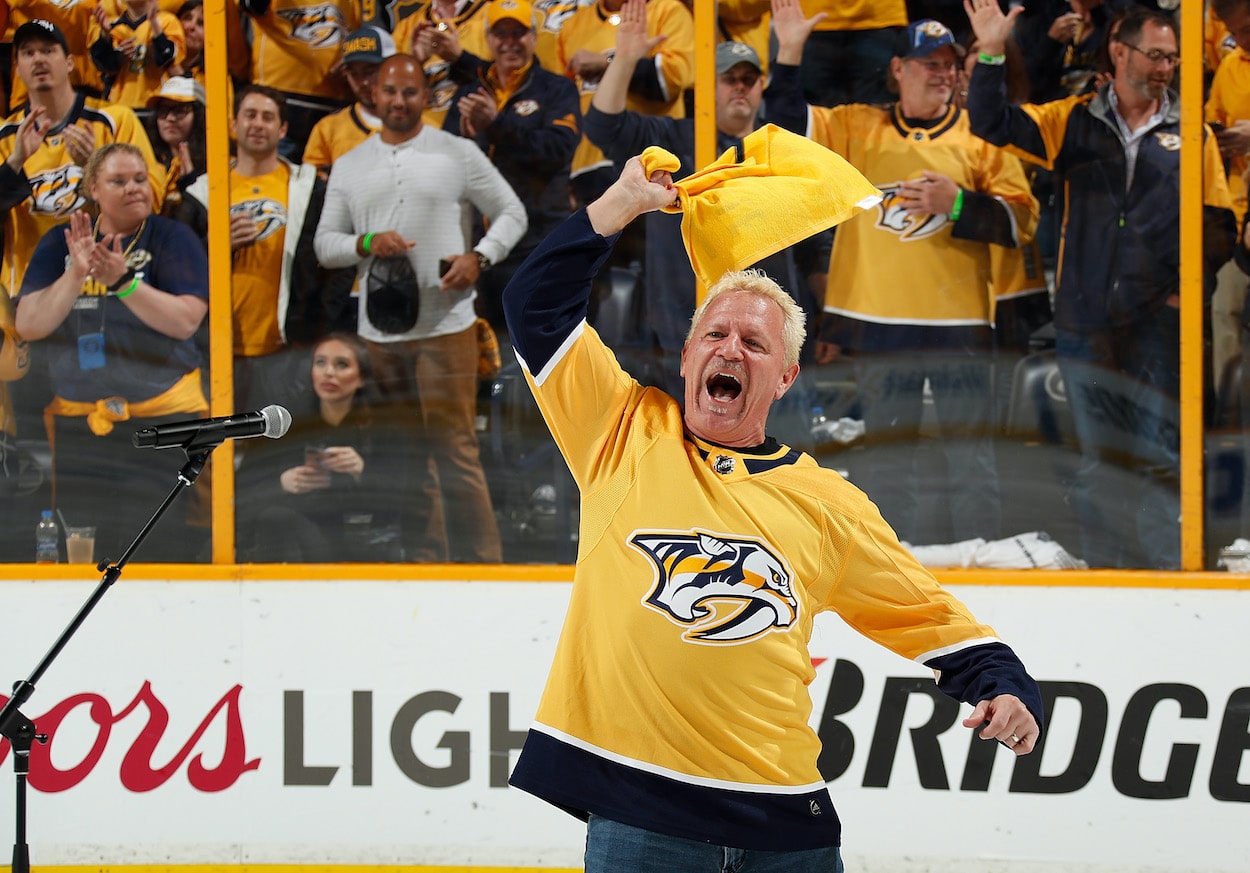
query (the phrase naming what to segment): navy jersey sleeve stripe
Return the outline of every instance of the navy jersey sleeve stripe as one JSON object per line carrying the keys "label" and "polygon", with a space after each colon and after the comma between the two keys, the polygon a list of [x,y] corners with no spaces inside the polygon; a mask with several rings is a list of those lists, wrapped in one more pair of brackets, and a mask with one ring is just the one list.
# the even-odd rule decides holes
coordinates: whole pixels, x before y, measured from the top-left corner
{"label": "navy jersey sleeve stripe", "polygon": [[543,240],[510,279],[503,296],[504,309],[510,335],[518,356],[526,362],[531,373],[541,372],[578,325],[586,319],[593,279],[611,252],[616,236],[606,238],[595,232],[584,209],[568,218]]}

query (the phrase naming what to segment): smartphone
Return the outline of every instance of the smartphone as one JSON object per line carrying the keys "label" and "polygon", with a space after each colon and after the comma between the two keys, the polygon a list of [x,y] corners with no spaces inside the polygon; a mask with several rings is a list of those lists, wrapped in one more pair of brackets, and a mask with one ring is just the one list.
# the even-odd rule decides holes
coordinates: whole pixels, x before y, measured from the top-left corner
{"label": "smartphone", "polygon": [[319,471],[324,471],[323,458],[323,454],[326,449],[322,446],[305,446],[305,465]]}
{"label": "smartphone", "polygon": [[446,275],[451,268],[455,258],[443,258],[439,260],[439,277],[441,278]]}

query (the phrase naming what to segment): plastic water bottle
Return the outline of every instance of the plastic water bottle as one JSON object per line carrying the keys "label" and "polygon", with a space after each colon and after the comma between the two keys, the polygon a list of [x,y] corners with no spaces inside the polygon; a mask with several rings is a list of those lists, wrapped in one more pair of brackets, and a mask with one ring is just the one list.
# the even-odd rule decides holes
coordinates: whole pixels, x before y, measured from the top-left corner
{"label": "plastic water bottle", "polygon": [[821,445],[832,441],[833,433],[836,423],[829,421],[821,406],[814,406],[811,411],[810,428],[810,433],[816,445]]}
{"label": "plastic water bottle", "polygon": [[43,510],[36,528],[36,550],[35,563],[58,563],[59,541],[59,531],[51,510]]}

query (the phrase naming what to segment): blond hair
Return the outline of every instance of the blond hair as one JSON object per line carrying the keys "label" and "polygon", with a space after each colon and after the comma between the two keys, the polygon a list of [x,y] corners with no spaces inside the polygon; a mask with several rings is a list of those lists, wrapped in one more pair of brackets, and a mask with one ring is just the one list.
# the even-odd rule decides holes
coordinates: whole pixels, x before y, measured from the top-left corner
{"label": "blond hair", "polygon": [[806,335],[806,314],[790,294],[775,281],[758,269],[747,270],[726,272],[707,292],[705,298],[693,314],[686,341],[690,341],[698,325],[712,301],[724,293],[742,293],[761,297],[771,300],[781,308],[783,314],[782,337],[786,368],[797,363]]}
{"label": "blond hair", "polygon": [[96,149],[89,157],[83,169],[82,184],[82,189],[89,189],[99,175],[100,169],[106,160],[115,154],[127,154],[137,158],[147,167],[147,161],[142,151],[135,145],[125,142],[113,142]]}

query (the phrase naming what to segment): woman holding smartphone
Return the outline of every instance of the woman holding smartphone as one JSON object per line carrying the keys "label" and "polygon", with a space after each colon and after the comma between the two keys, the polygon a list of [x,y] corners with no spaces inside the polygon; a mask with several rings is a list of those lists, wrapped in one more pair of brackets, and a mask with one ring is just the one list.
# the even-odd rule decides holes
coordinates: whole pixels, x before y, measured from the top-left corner
{"label": "woman holding smartphone", "polygon": [[308,415],[297,415],[289,434],[272,446],[248,446],[239,470],[240,506],[256,507],[254,512],[239,511],[241,559],[259,561],[317,562],[398,560],[392,544],[397,543],[396,510],[400,495],[394,486],[402,463],[402,444],[389,436],[373,409],[376,391],[366,347],[356,335],[333,332],[313,346],[310,367],[314,410]]}

